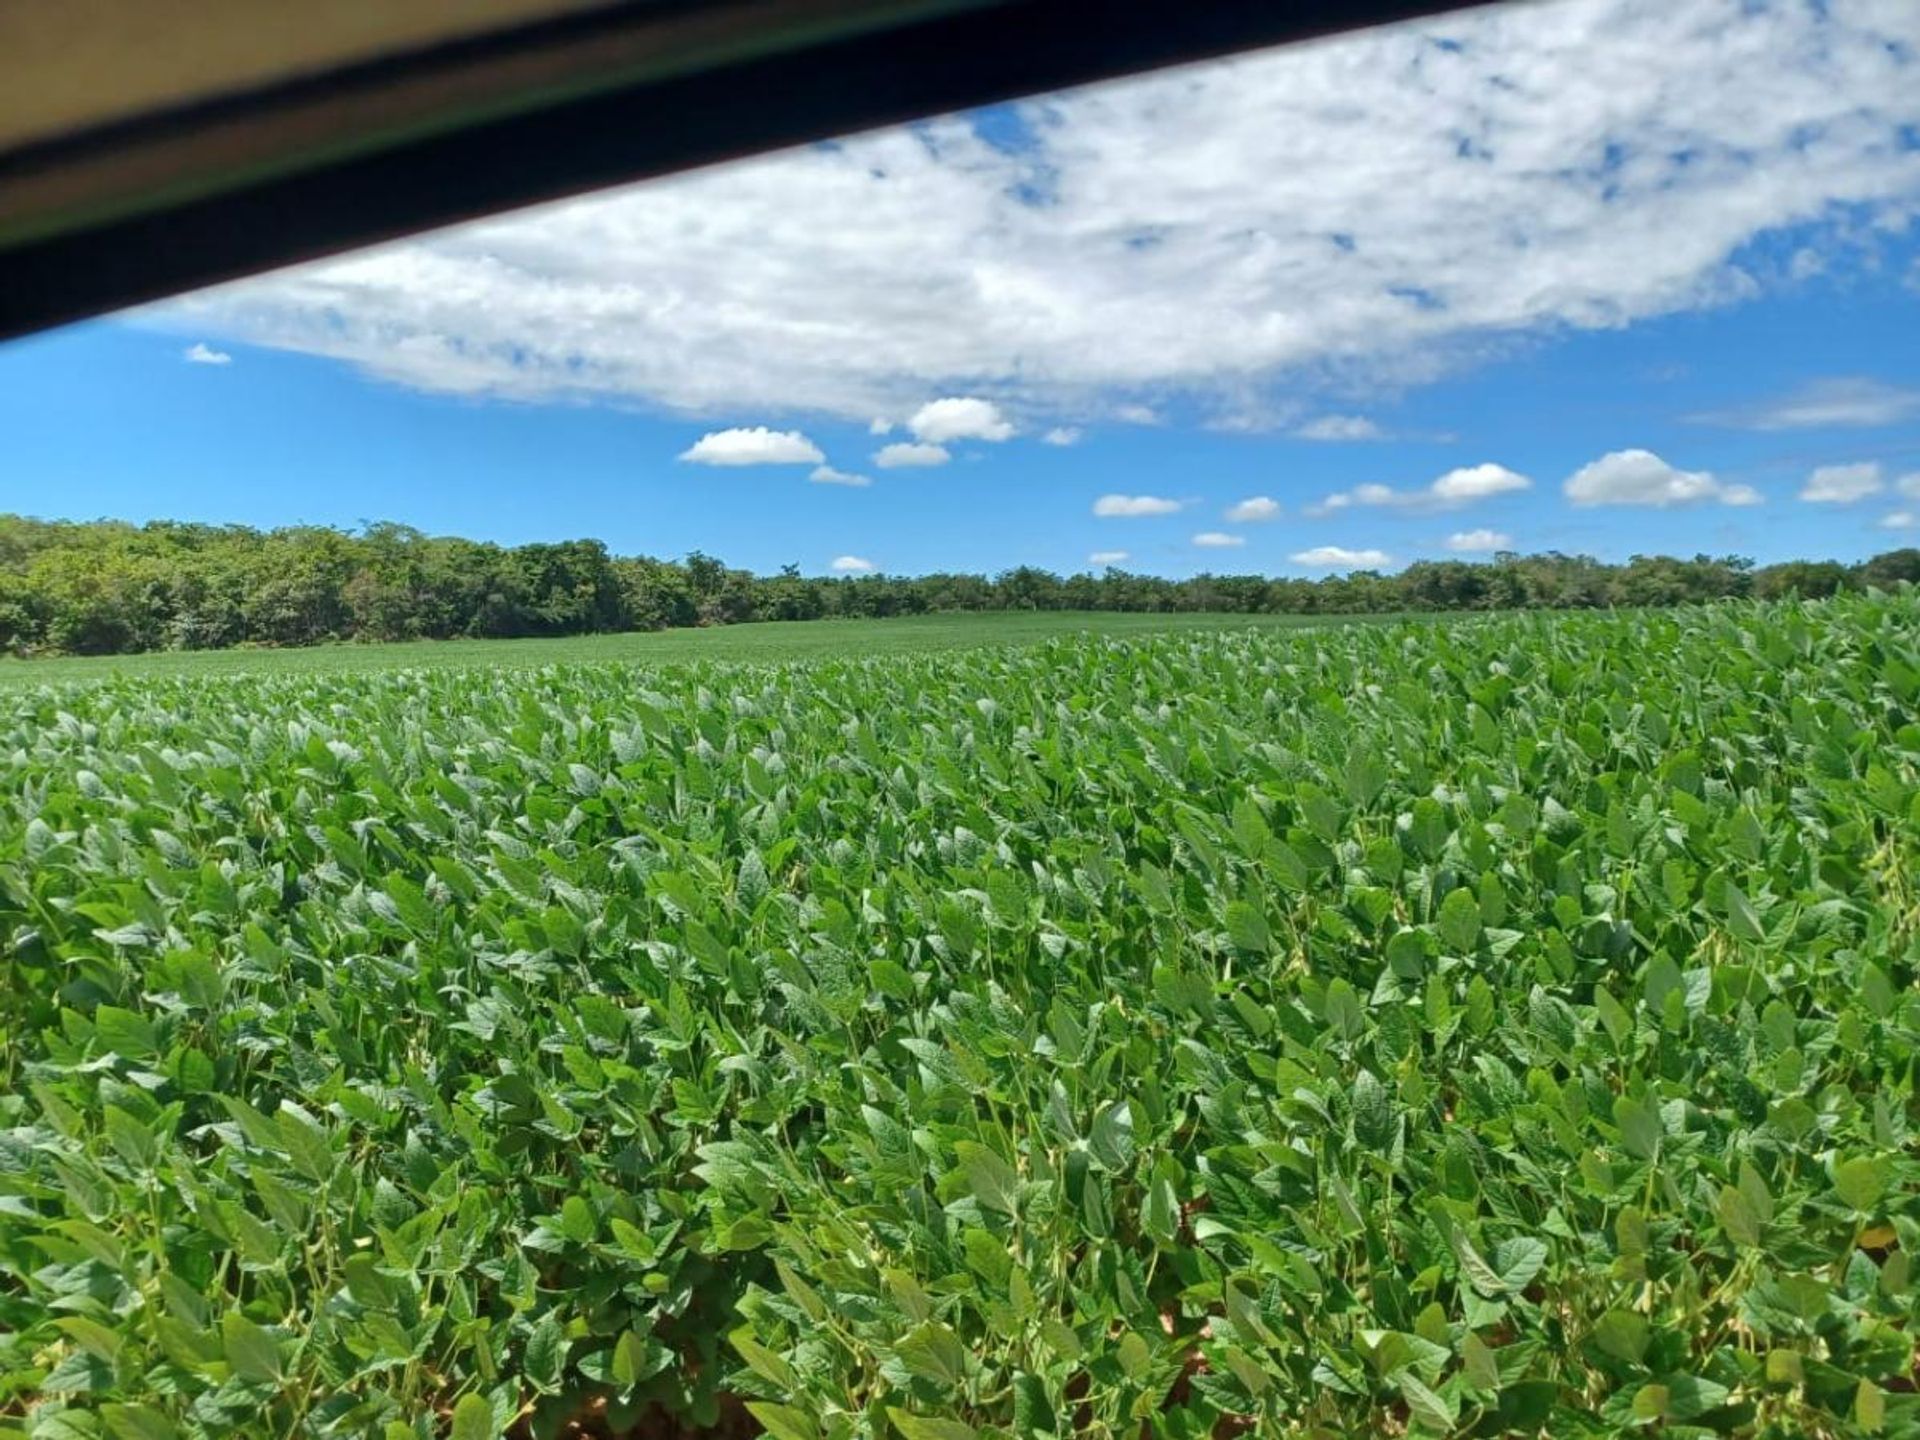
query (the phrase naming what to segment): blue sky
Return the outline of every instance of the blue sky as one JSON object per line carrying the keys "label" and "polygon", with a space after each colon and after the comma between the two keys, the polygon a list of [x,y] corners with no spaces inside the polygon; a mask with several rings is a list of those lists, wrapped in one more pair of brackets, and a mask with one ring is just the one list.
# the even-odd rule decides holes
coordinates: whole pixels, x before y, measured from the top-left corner
{"label": "blue sky", "polygon": [[[708,552],[757,570],[1083,568],[1123,551],[1128,569],[1309,573],[1504,548],[1853,558],[1920,537],[1920,6],[1561,1],[1143,80],[828,146],[532,212],[0,348],[0,508],[45,516],[353,525],[376,518],[503,542],[596,535],[620,552]],[[939,443],[943,464],[885,469],[883,446]],[[868,484],[814,483],[820,465]]]}

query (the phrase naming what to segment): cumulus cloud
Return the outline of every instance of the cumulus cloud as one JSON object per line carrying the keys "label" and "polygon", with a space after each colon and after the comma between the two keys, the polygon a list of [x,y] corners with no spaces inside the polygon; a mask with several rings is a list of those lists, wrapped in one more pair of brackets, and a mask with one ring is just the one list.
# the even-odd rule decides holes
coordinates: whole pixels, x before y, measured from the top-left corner
{"label": "cumulus cloud", "polygon": [[1227,532],[1209,531],[1195,534],[1192,538],[1192,542],[1195,546],[1203,548],[1236,548],[1245,545],[1245,537]]}
{"label": "cumulus cloud", "polygon": [[845,472],[826,464],[821,464],[810,473],[809,480],[814,483],[836,485],[848,487],[866,487],[872,484],[870,477],[856,473]]}
{"label": "cumulus cloud", "polygon": [[1138,517],[1168,515],[1182,509],[1182,501],[1169,498],[1146,495],[1107,494],[1100,497],[1093,503],[1092,514],[1101,517]]}
{"label": "cumulus cloud", "polygon": [[168,324],[336,357],[384,378],[432,390],[520,397],[604,397],[702,414],[756,407],[853,418],[905,413],[927,395],[963,385],[1002,404],[1074,406],[1116,415],[1119,396],[1301,391],[1326,377],[1417,379],[1472,360],[1490,340],[1600,327],[1737,300],[1789,278],[1742,270],[1741,252],[1759,237],[1783,234],[1833,260],[1869,251],[1920,202],[1920,7],[1895,0],[1840,5],[1555,0],[1480,10],[1078,90],[1018,106],[1030,143],[1008,148],[965,116],[861,136],[514,214],[224,288],[170,306]]}
{"label": "cumulus cloud", "polygon": [[1761,496],[1748,485],[1724,484],[1709,472],[1680,470],[1652,452],[1635,448],[1612,452],[1582,467],[1563,484],[1564,493],[1574,505],[1584,507],[1619,505],[1667,508],[1713,501],[1734,506],[1761,504]]}
{"label": "cumulus cloud", "polygon": [[1364,416],[1328,414],[1310,420],[1296,428],[1293,433],[1298,437],[1311,440],[1340,442],[1384,439],[1384,433],[1376,423]]}
{"label": "cumulus cloud", "polygon": [[1329,495],[1306,509],[1308,515],[1321,516],[1357,506],[1406,508],[1422,510],[1456,509],[1491,496],[1530,489],[1531,479],[1507,468],[1490,462],[1451,470],[1418,490],[1398,490],[1384,484],[1369,483]]}
{"label": "cumulus cloud", "polygon": [[1322,568],[1375,569],[1391,564],[1391,557],[1385,552],[1376,548],[1351,549],[1336,545],[1323,545],[1295,553],[1289,557],[1295,564]]}
{"label": "cumulus cloud", "polygon": [[1044,444],[1059,447],[1068,447],[1077,444],[1083,436],[1082,429],[1074,426],[1060,426],[1047,430],[1042,438]]}
{"label": "cumulus cloud", "polygon": [[893,430],[894,426],[892,421],[883,417],[877,417],[870,420],[868,428],[870,434],[876,436],[885,436]]}
{"label": "cumulus cloud", "polygon": [[1277,501],[1265,496],[1256,496],[1239,501],[1227,509],[1224,516],[1228,521],[1236,523],[1255,523],[1272,521],[1282,515],[1282,507]]}
{"label": "cumulus cloud", "polygon": [[833,572],[845,574],[873,572],[877,567],[870,560],[854,555],[841,555],[832,560],[829,567]]}
{"label": "cumulus cloud", "polygon": [[1513,537],[1509,534],[1488,527],[1452,533],[1445,542],[1447,549],[1456,553],[1490,553],[1511,549]]}
{"label": "cumulus cloud", "polygon": [[1904,530],[1916,528],[1920,523],[1920,517],[1911,511],[1896,511],[1883,516],[1879,523],[1879,528],[1890,530]]}
{"label": "cumulus cloud", "polygon": [[940,445],[931,443],[896,442],[880,448],[873,456],[874,463],[882,469],[935,467],[946,464],[951,459],[950,452]]}
{"label": "cumulus cloud", "polygon": [[706,465],[731,467],[760,465],[821,464],[825,456],[814,443],[799,431],[776,431],[764,426],[726,429],[704,435],[677,458],[683,461]]}
{"label": "cumulus cloud", "polygon": [[1485,463],[1451,470],[1434,481],[1428,491],[1437,500],[1448,504],[1462,503],[1499,494],[1529,489],[1532,483],[1529,478],[1497,464]]}
{"label": "cumulus cloud", "polygon": [[1102,550],[1091,553],[1088,558],[1090,564],[1101,566],[1117,565],[1130,559],[1130,552],[1123,550]]}
{"label": "cumulus cloud", "polygon": [[1748,405],[1694,415],[1695,422],[1760,431],[1839,427],[1872,428],[1896,424],[1920,414],[1920,389],[1899,387],[1868,377],[1814,378],[1788,394]]}
{"label": "cumulus cloud", "polygon": [[1881,492],[1886,487],[1880,465],[1874,462],[1820,466],[1812,471],[1799,493],[1800,500],[1816,503],[1849,504]]}
{"label": "cumulus cloud", "polygon": [[230,365],[232,358],[230,354],[213,348],[202,342],[196,342],[181,353],[183,358],[190,363],[217,366]]}
{"label": "cumulus cloud", "polygon": [[934,400],[920,407],[908,421],[909,428],[919,440],[940,444],[961,440],[1005,441],[1015,433],[1014,427],[993,402],[975,397],[951,397]]}

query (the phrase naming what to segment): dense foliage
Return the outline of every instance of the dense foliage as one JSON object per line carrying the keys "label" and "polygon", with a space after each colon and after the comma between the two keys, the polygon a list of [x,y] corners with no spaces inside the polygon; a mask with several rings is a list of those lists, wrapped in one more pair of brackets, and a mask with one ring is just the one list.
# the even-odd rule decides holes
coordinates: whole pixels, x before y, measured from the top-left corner
{"label": "dense foliage", "polygon": [[1914,1053],[1920,1040],[1920,627],[1914,596],[1153,639],[783,668],[574,668],[148,683],[1,692],[0,1435],[103,1437],[556,1435],[568,1418],[706,1424],[743,1406],[778,1440],[1260,1434],[1916,1436],[1913,1251],[1920,1240]]}
{"label": "dense foliage", "polygon": [[185,524],[53,523],[0,515],[0,652],[97,654],[252,645],[297,646],[332,641],[572,635],[739,622],[1006,610],[1348,614],[1462,610],[1660,606],[1746,596],[1819,598],[1846,589],[1920,580],[1920,549],[1890,552],[1853,567],[1833,562],[1797,562],[1756,569],[1740,557],[1637,557],[1621,567],[1574,555],[1502,556],[1489,563],[1419,562],[1392,576],[1363,572],[1317,580],[1210,574],[1178,581],[1117,570],[1063,576],[1026,566],[990,578],[977,575],[804,577],[793,567],[763,578],[697,553],[680,562],[611,555],[599,541],[583,540],[506,548],[378,523],[356,534],[318,526],[260,530]]}

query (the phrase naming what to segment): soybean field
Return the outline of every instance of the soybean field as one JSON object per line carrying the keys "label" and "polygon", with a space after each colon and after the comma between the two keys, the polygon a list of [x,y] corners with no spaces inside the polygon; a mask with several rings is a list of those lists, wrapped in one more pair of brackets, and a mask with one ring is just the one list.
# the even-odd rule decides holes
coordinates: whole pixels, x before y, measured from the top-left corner
{"label": "soybean field", "polygon": [[39,1440],[769,1435],[778,1440],[1000,1440],[1007,1436],[1917,1436],[1914,1251],[1919,1246],[1920,600],[1875,592],[1835,600],[1318,629],[1056,637],[1024,647],[809,660],[115,676],[0,691],[0,1437]]}

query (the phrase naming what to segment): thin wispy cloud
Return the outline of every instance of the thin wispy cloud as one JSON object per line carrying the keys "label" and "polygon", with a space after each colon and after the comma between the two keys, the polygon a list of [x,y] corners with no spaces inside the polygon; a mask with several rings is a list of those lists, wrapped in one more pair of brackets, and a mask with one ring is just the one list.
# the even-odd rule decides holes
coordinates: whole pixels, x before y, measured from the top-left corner
{"label": "thin wispy cloud", "polygon": [[873,455],[873,463],[881,469],[928,468],[944,465],[952,458],[950,452],[939,444],[920,442],[896,442],[883,447]]}
{"label": "thin wispy cloud", "polygon": [[1391,564],[1391,555],[1378,548],[1348,548],[1336,545],[1323,545],[1291,554],[1289,558],[1296,564],[1309,567],[1348,569],[1378,569]]}
{"label": "thin wispy cloud", "polygon": [[1244,536],[1227,532],[1209,531],[1197,533],[1192,537],[1192,543],[1198,548],[1236,548],[1244,546],[1246,542]]}
{"label": "thin wispy cloud", "polygon": [[1875,428],[1898,424],[1920,416],[1920,389],[1898,386],[1865,376],[1812,379],[1788,394],[1725,409],[1699,413],[1689,417],[1697,423],[1762,432],[1820,428]]}
{"label": "thin wispy cloud", "polygon": [[1800,500],[1814,503],[1835,504],[1850,504],[1877,494],[1886,488],[1881,467],[1876,461],[1822,466],[1811,471],[1799,493]]}
{"label": "thin wispy cloud", "polygon": [[1092,512],[1096,517],[1111,518],[1133,518],[1174,514],[1183,508],[1182,502],[1176,499],[1147,495],[1106,494],[1100,497],[1093,503]]}
{"label": "thin wispy cloud", "polygon": [[871,478],[861,474],[842,471],[830,465],[823,464],[816,467],[807,478],[813,483],[834,485],[853,488],[863,488],[872,485]]}
{"label": "thin wispy cloud", "polygon": [[1292,433],[1300,438],[1319,441],[1338,442],[1371,441],[1385,438],[1385,432],[1372,420],[1363,416],[1330,414],[1317,417],[1297,427]]}

